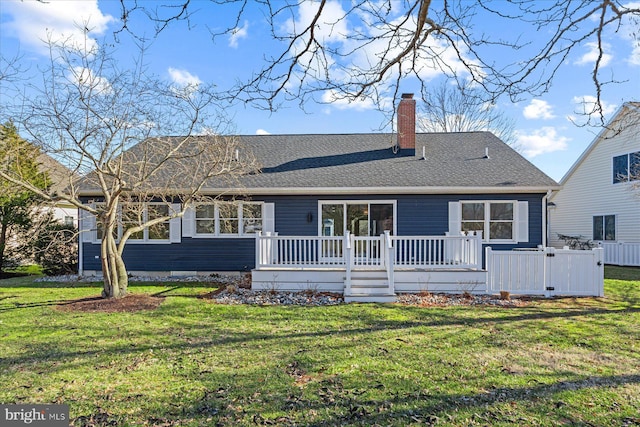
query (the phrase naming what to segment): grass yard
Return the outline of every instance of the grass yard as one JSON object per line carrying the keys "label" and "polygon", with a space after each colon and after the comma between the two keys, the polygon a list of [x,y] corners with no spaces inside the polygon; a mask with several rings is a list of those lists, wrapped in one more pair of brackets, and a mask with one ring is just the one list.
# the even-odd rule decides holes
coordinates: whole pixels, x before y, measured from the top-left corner
{"label": "grass yard", "polygon": [[429,307],[354,304],[328,307],[236,306],[218,305],[197,296],[215,290],[203,284],[132,284],[129,292],[161,295],[164,299],[157,309],[127,313],[77,312],[57,305],[99,294],[99,285],[36,283],[29,277],[0,280],[0,403],[69,403],[72,421],[75,426],[272,425],[332,426],[336,425],[539,426],[573,425],[596,426],[640,426],[640,269],[606,267],[606,298],[573,298],[529,301],[524,307]]}

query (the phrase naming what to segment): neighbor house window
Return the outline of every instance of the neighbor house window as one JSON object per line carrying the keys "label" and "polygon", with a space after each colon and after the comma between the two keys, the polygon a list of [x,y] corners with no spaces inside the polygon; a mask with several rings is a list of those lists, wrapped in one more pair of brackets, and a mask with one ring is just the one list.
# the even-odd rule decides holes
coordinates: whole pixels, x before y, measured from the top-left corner
{"label": "neighbor house window", "polygon": [[628,181],[640,180],[640,152],[636,152],[613,157],[613,183],[630,182]]}
{"label": "neighbor house window", "polygon": [[616,226],[615,215],[602,215],[598,216],[593,216],[593,240],[616,240]]}
{"label": "neighbor house window", "polygon": [[515,202],[510,201],[506,202],[499,201],[493,202],[462,202],[461,223],[461,231],[481,231],[484,240],[493,241],[510,241],[515,240],[514,216],[515,208]]}
{"label": "neighbor house window", "polygon": [[253,235],[262,229],[263,224],[262,203],[238,202],[217,202],[215,203],[198,205],[195,210],[195,231],[196,236],[224,236]]}

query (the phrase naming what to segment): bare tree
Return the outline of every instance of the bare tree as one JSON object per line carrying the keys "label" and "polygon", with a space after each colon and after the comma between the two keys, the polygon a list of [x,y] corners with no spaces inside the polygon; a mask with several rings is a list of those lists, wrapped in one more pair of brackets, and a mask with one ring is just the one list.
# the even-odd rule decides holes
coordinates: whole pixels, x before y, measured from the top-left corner
{"label": "bare tree", "polygon": [[[629,41],[629,53],[638,44],[640,9],[637,3],[624,3],[620,0],[535,2],[530,0],[485,0],[458,2],[452,1],[434,2],[427,0],[334,2],[329,0],[271,1],[211,0],[230,21],[226,28],[211,30],[214,37],[233,34],[255,9],[265,17],[271,29],[271,37],[281,45],[274,55],[265,55],[265,65],[229,92],[232,98],[270,109],[276,109],[282,101],[296,100],[302,106],[309,101],[330,102],[338,100],[355,101],[365,98],[375,101],[382,110],[393,108],[388,99],[397,99],[402,81],[413,76],[420,82],[422,94],[428,93],[429,82],[435,74],[444,74],[459,81],[470,80],[482,88],[485,101],[493,102],[503,94],[517,101],[524,94],[539,96],[548,90],[562,65],[580,49],[592,47],[595,60],[590,72],[596,101],[586,113],[597,117],[600,125],[604,125],[602,94],[608,84],[616,82],[615,76],[603,72],[608,47],[605,36],[618,32]],[[185,21],[189,24],[202,5],[188,0],[169,1],[151,6],[145,3],[121,0],[123,30],[131,31],[127,24],[134,14],[144,14],[156,23],[156,28],[159,33],[175,21]],[[476,22],[489,17],[497,29],[488,33],[478,32]],[[521,34],[502,34],[498,28],[517,21]]]}
{"label": "bare tree", "polygon": [[464,82],[460,87],[444,82],[438,86],[432,88],[430,92],[424,95],[424,103],[422,103],[417,125],[424,132],[456,132],[479,131],[491,131],[502,140],[509,144],[515,144],[515,121],[496,108],[495,105],[485,102],[478,88]]}
{"label": "bare tree", "polygon": [[0,177],[29,189],[48,201],[67,201],[97,219],[95,232],[101,242],[101,256],[104,281],[103,297],[120,297],[125,295],[128,283],[126,267],[122,256],[127,240],[139,233],[168,233],[168,220],[183,215],[186,208],[204,198],[202,190],[205,185],[215,183],[218,188],[233,187],[239,175],[254,168],[254,161],[246,149],[239,155],[237,138],[223,135],[229,124],[219,112],[216,95],[205,85],[177,87],[148,75],[141,60],[132,70],[120,70],[111,52],[99,47],[80,46],[64,43],[50,43],[50,66],[43,74],[43,84],[28,88],[29,95],[20,106],[21,113],[15,112],[16,122],[35,145],[70,169],[64,190],[56,192],[44,191],[32,185],[20,175],[7,168],[0,169]]}

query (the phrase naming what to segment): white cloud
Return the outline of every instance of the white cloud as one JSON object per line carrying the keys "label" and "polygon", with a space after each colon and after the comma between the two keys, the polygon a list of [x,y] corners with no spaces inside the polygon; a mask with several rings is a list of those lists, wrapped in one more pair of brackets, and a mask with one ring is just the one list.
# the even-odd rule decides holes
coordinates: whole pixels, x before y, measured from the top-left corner
{"label": "white cloud", "polygon": [[237,27],[232,30],[229,37],[229,41],[228,45],[233,48],[238,48],[238,43],[240,39],[246,39],[248,36],[248,31],[249,25],[248,21],[245,21],[243,27]]}
{"label": "white cloud", "polygon": [[[590,42],[585,45],[589,50],[579,58],[575,63],[581,65],[591,64],[595,63],[599,56],[600,52],[597,42]],[[611,45],[604,43],[602,45],[602,56],[600,62],[600,66],[603,67],[609,64],[613,56],[605,52],[611,51]]]}
{"label": "white cloud", "polygon": [[[624,40],[631,44],[631,53],[627,60],[630,65],[640,66],[640,41],[637,37],[637,20],[627,14],[623,19],[618,34],[620,34]],[[622,5],[622,8],[629,9],[640,9],[640,2],[632,2]]]}
{"label": "white cloud", "polygon": [[345,110],[349,109],[359,111],[371,110],[377,108],[374,100],[368,97],[364,99],[360,100],[355,100],[351,101],[339,96],[335,91],[329,90],[323,93],[322,98],[322,102],[326,103],[331,104],[331,106],[339,109],[340,110]]}
{"label": "white cloud", "polygon": [[105,78],[97,75],[90,69],[82,67],[73,67],[69,75],[69,80],[86,88],[91,90],[94,94],[108,94],[112,92],[112,88],[110,82]]}
{"label": "white cloud", "polygon": [[632,65],[640,66],[640,43],[637,43],[633,45],[632,52],[628,59],[628,62]]}
{"label": "white cloud", "polygon": [[202,83],[202,82],[198,77],[193,75],[186,70],[182,69],[178,69],[170,67],[168,70],[169,75],[172,81],[175,85],[183,88],[186,87],[196,87]]}
{"label": "white cloud", "polygon": [[526,157],[531,158],[542,154],[565,150],[567,149],[567,143],[570,138],[559,136],[555,128],[551,127],[544,127],[527,134],[521,131],[516,132],[516,144]]}
{"label": "white cloud", "polygon": [[263,129],[257,129],[255,133],[257,135],[270,135],[271,133]]}
{"label": "white cloud", "polygon": [[[575,105],[575,110],[576,114],[584,115],[599,114],[596,103],[598,98],[590,95],[586,95],[581,97],[577,96],[572,99],[572,100]],[[615,104],[611,104],[601,100],[602,108],[602,115],[605,116],[609,115],[614,112],[615,112],[618,106]]]}
{"label": "white cloud", "polygon": [[553,113],[551,105],[547,102],[542,100],[537,99],[533,99],[523,110],[523,114],[525,118],[530,119],[541,119],[546,120],[554,118],[555,116]]}
{"label": "white cloud", "polygon": [[65,42],[77,47],[85,47],[84,29],[89,28],[87,51],[91,51],[97,43],[94,37],[103,34],[107,29],[109,23],[115,20],[112,16],[103,14],[99,8],[97,0],[76,1],[60,0],[43,2],[29,1],[10,1],[2,0],[3,6],[3,12],[10,16],[12,20],[2,23],[3,27],[10,34],[19,39],[21,43],[43,54],[47,53],[47,46],[44,41],[49,39],[53,42]]}
{"label": "white cloud", "polygon": [[[314,37],[323,43],[334,42],[343,42],[346,36],[349,32],[347,25],[346,19],[343,19],[346,13],[343,8],[341,2],[334,0],[329,0],[324,5],[321,18],[316,24],[314,31]],[[303,2],[298,8],[299,15],[295,21],[292,19],[287,20],[285,24],[285,29],[289,34],[298,33],[311,24],[321,3],[317,2]]]}

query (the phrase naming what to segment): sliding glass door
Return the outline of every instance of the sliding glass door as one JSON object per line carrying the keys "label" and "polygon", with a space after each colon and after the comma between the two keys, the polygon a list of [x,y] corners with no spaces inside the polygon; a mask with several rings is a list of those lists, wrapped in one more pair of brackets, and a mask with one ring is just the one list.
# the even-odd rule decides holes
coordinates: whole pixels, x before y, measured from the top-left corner
{"label": "sliding glass door", "polygon": [[[319,208],[321,219],[319,234],[323,236],[344,236],[348,230],[352,235],[360,237],[378,236],[388,230],[391,234],[395,234],[395,202],[391,201],[321,201]],[[364,242],[354,248],[356,256],[361,257],[378,256],[374,245]],[[336,253],[333,246],[329,247],[330,243],[324,243],[323,253],[326,257],[342,255]]]}

